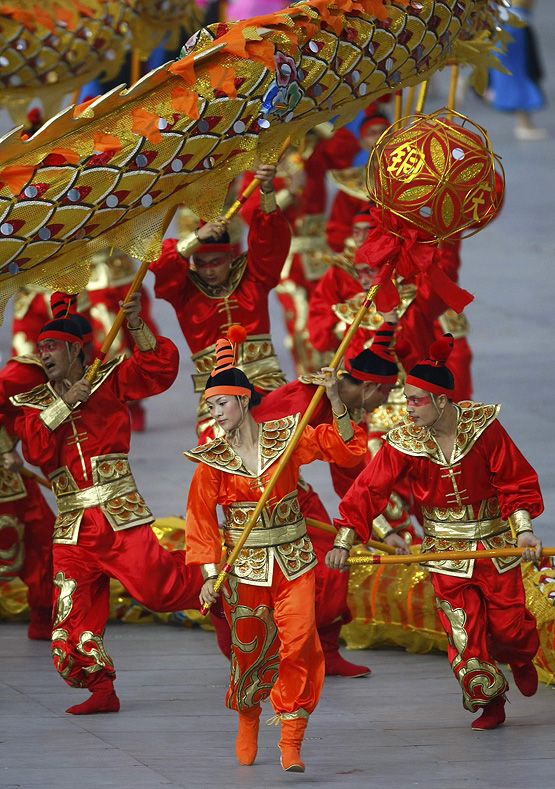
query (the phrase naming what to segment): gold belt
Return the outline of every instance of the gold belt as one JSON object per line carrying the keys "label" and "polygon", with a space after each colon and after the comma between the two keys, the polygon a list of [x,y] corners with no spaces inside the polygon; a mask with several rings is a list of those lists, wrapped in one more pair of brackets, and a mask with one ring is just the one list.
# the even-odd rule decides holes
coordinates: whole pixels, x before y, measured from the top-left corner
{"label": "gold belt", "polygon": [[80,509],[85,509],[105,504],[117,497],[124,496],[137,490],[135,481],[132,475],[119,479],[61,495],[56,496],[59,513],[62,514]]}
{"label": "gold belt", "polygon": [[[256,383],[256,379],[265,376],[273,376],[278,375],[283,379],[283,374],[273,345],[269,334],[248,336],[244,342],[239,346],[236,366],[243,370],[252,383]],[[199,393],[204,391],[206,382],[213,369],[215,356],[215,344],[191,356],[197,372],[192,374],[195,392]]]}
{"label": "gold belt", "polygon": [[[257,547],[271,547],[294,541],[301,538],[306,535],[306,525],[303,518],[301,521],[283,526],[271,528],[254,528],[249,535],[244,547],[248,548]],[[227,547],[233,547],[239,539],[243,531],[242,529],[231,529],[226,526],[224,528],[224,539]]]}
{"label": "gold belt", "polygon": [[431,521],[424,517],[423,528],[426,536],[444,539],[471,540],[478,540],[490,537],[507,531],[509,527],[507,523],[499,518],[487,520],[461,521],[455,522],[445,522]]}
{"label": "gold belt", "polygon": [[[299,506],[296,490],[287,494],[275,505],[270,513],[267,509],[263,510],[256,524],[245,543],[245,547],[271,547],[299,539],[306,534],[306,525]],[[240,537],[256,506],[255,502],[239,502],[224,508],[226,521],[224,525],[224,537],[227,547],[233,546]]]}

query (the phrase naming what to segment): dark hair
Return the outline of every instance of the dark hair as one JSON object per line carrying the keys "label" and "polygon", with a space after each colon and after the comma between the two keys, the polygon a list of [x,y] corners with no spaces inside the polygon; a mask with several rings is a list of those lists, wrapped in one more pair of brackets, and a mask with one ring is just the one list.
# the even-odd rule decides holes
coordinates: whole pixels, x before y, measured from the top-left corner
{"label": "dark hair", "polygon": [[229,234],[226,230],[219,238],[209,237],[203,240],[202,244],[229,244],[231,241]]}
{"label": "dark hair", "polygon": [[250,384],[251,392],[252,392],[251,397],[249,401],[248,409],[250,410],[260,404],[262,400],[262,395]]}

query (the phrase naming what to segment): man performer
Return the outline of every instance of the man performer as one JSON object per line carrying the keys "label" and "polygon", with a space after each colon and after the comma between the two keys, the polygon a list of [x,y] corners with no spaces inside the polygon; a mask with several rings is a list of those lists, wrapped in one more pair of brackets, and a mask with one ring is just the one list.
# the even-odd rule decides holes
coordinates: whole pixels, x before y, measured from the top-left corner
{"label": "man performer", "polygon": [[[282,267],[289,249],[291,232],[287,221],[276,204],[273,183],[275,167],[263,164],[254,174],[261,182],[261,205],[254,213],[249,233],[247,253],[234,259],[224,220],[206,223],[184,240],[168,239],[164,241],[161,257],[149,266],[155,277],[155,295],[166,300],[174,307],[182,332],[191,351],[196,371],[193,375],[195,392],[201,394],[213,366],[215,344],[232,324],[239,323],[247,330],[247,339],[242,345],[237,364],[245,372],[257,390],[263,392],[271,390],[285,382],[271,339],[268,300],[269,292],[278,284]],[[201,440],[211,440],[213,423],[205,406],[200,406],[197,432]]]}
{"label": "man performer", "polygon": [[118,357],[103,365],[92,384],[86,381],[80,330],[72,318],[55,319],[44,326],[38,340],[38,351],[49,381],[11,399],[21,410],[14,427],[22,440],[24,456],[30,463],[40,466],[51,479],[58,506],[54,532],[53,565],[56,597],[51,649],[56,669],[69,685],[87,688],[92,695],[83,703],[70,707],[67,712],[78,714],[118,712],[120,703],[114,689],[115,672],[113,662],[105,649],[103,637],[109,611],[109,578],[116,577],[133,597],[151,610],[172,611],[195,607],[199,584],[191,581],[192,573],[186,569],[182,552],[167,552],[160,546],[150,526],[154,518],[136,488],[127,455],[130,441],[130,422],[127,402],[160,393],[170,387],[177,374],[179,354],[170,339],[154,336],[140,318],[140,298],[137,293],[124,307],[128,328],[136,341],[131,358]]}
{"label": "man performer", "polygon": [[[518,545],[524,549],[523,560],[539,560],[542,542],[534,535],[531,519],[543,512],[543,502],[536,473],[497,420],[500,407],[468,401],[454,403],[451,398],[456,383],[446,363],[453,338],[434,342],[427,358],[412,368],[407,376],[405,390],[409,420],[387,433],[385,445],[363,472],[340,504],[335,547],[326,558],[330,568],[344,567],[355,532],[363,542],[369,535],[369,525],[384,508],[395,481],[407,476],[423,513],[424,542],[421,550],[445,552],[445,560],[429,564],[440,619],[448,637],[448,657],[463,694],[463,705],[470,711],[482,710],[481,716],[471,723],[474,730],[494,729],[505,721],[505,694],[509,686],[496,661],[510,664],[517,687],[526,697],[535,694],[539,680],[532,661],[539,645],[534,617],[526,609],[519,557],[490,559],[450,560],[449,553],[454,550],[480,550]],[[395,534],[384,541],[395,543]]]}

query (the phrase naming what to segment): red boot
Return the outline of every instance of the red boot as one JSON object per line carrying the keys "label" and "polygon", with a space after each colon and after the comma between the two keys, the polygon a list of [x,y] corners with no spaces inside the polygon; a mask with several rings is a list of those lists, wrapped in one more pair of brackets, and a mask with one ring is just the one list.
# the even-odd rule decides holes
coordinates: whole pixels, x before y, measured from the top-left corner
{"label": "red boot", "polygon": [[340,621],[317,629],[324,654],[325,662],[325,672],[326,676],[340,676],[352,678],[367,676],[371,674],[371,669],[368,667],[352,663],[344,659],[339,652],[339,635],[342,624]]}
{"label": "red boot", "polygon": [[236,755],[238,762],[242,765],[252,765],[256,759],[257,751],[257,745],[261,707],[258,705],[251,708],[244,710],[238,712],[239,721],[236,742]]}
{"label": "red boot", "polygon": [[497,727],[504,723],[505,719],[505,698],[502,696],[498,696],[484,706],[482,713],[479,718],[475,719],[471,725],[472,730],[489,730]]}
{"label": "red boot", "polygon": [[534,665],[531,661],[527,663],[518,665],[514,664],[511,667],[515,683],[522,695],[529,697],[534,695],[538,688],[538,675]]}
{"label": "red boot", "polygon": [[91,696],[84,702],[80,704],[72,706],[65,711],[68,713],[78,715],[97,714],[118,712],[120,709],[120,702],[115,692],[112,679],[105,678],[96,683],[91,691]]}
{"label": "red boot", "polygon": [[307,718],[281,719],[281,735],[279,746],[281,753],[280,763],[284,771],[295,772],[305,772],[305,766],[301,758],[300,753],[305,731],[307,724]]}
{"label": "red boot", "polygon": [[50,608],[35,608],[30,610],[30,621],[28,627],[28,638],[32,640],[39,640],[50,641],[52,633],[52,613]]}

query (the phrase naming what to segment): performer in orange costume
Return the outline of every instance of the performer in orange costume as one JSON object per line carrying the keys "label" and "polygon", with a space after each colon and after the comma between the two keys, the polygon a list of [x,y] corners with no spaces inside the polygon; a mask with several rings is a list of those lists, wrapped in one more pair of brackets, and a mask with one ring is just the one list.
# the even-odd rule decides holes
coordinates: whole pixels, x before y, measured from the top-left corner
{"label": "performer in orange costume", "polygon": [[[215,343],[233,323],[240,323],[247,331],[247,341],[243,343],[238,364],[246,373],[258,391],[269,391],[285,382],[271,339],[268,294],[279,282],[280,273],[289,249],[291,234],[287,220],[276,205],[273,184],[275,167],[261,166],[255,174],[261,181],[261,208],[255,211],[249,233],[247,253],[234,259],[224,221],[207,223],[181,242],[171,238],[163,242],[162,256],[149,267],[156,277],[155,296],[167,300],[175,309],[180,326],[191,352],[196,371],[193,377],[195,392],[202,393],[213,364]],[[200,407],[197,429],[200,438],[206,432],[205,441],[213,437],[212,424],[205,407]],[[191,252],[197,240],[196,235],[203,245]]]}
{"label": "performer in orange costume", "polygon": [[114,690],[115,669],[102,641],[109,610],[109,577],[116,577],[133,597],[152,610],[173,611],[196,606],[197,575],[185,566],[182,552],[167,553],[159,544],[149,525],[154,518],[137,490],[127,459],[130,439],[129,412],[125,402],[163,392],[176,378],[179,354],[171,341],[153,335],[139,318],[140,302],[137,293],[124,308],[136,346],[131,358],[119,357],[102,366],[92,386],[84,379],[81,333],[72,317],[48,322],[39,336],[39,353],[49,382],[12,398],[12,403],[22,410],[14,425],[22,440],[25,458],[49,474],[58,505],[53,548],[54,584],[57,590],[52,638],[53,663],[68,685],[87,688],[92,694],[88,700],[67,710],[74,714],[118,712],[120,702]]}
{"label": "performer in orange costume", "polygon": [[[308,524],[307,528],[318,562],[316,569],[316,620],[318,632],[324,653],[326,674],[347,677],[359,677],[370,673],[370,669],[347,661],[339,654],[339,638],[342,625],[352,620],[347,601],[348,573],[336,573],[325,566],[324,559],[333,544],[333,535]],[[349,362],[348,368],[339,374],[338,393],[353,418],[362,411],[370,415],[384,405],[398,377],[399,369],[391,351],[394,328],[384,323],[371,348],[363,351]],[[251,412],[257,422],[285,417],[290,414],[305,411],[315,391],[315,386],[297,379],[266,395],[260,404],[253,407]],[[404,536],[414,534],[409,514],[410,492],[408,484],[400,481],[392,495],[383,517],[378,518],[374,526],[382,538],[394,530]],[[372,456],[367,452],[359,465],[346,467],[330,462],[330,470],[335,491],[341,499]],[[309,484],[299,484],[298,495],[300,507],[304,515],[328,523],[332,523],[319,498]],[[332,421],[333,415],[329,400],[322,398],[310,422],[312,427]],[[375,430],[367,436],[368,444],[373,448],[379,434]],[[317,383],[321,376],[312,376],[311,380]]]}
{"label": "performer in orange costume", "polygon": [[[509,684],[495,661],[510,663],[517,688],[526,696],[534,695],[539,681],[532,660],[539,646],[534,617],[527,610],[518,558],[450,561],[449,550],[477,550],[515,545],[525,548],[523,560],[536,560],[540,556],[541,542],[533,533],[531,519],[542,513],[543,505],[537,475],[497,420],[499,406],[464,401],[456,405],[450,398],[455,386],[451,370],[445,365],[451,343],[441,341],[433,344],[428,358],[415,366],[407,377],[405,390],[409,420],[387,434],[384,446],[356,481],[340,505],[339,534],[327,559],[329,567],[343,567],[355,532],[363,541],[369,537],[369,524],[384,508],[395,481],[407,476],[423,511],[425,536],[422,551],[445,551],[445,561],[429,563],[440,618],[449,639],[448,656],[463,693],[464,707],[472,712],[482,708],[482,715],[471,724],[473,729],[492,729],[505,721],[505,694]],[[398,538],[392,535],[384,541],[394,543]]]}
{"label": "performer in orange costume", "polygon": [[[239,726],[235,750],[240,764],[252,764],[256,757],[260,702],[269,696],[281,724],[281,762],[284,770],[304,771],[300,750],[307,722],[318,701],[324,677],[324,659],[317,635],[314,606],[316,560],[297,498],[298,467],[317,459],[356,466],[365,451],[365,433],[351,423],[346,408],[338,396],[335,376],[330,370],[326,387],[335,416],[333,425],[308,426],[278,481],[270,501],[248,539],[224,587],[224,605],[232,631],[232,657],[230,685],[225,704],[238,712]],[[185,454],[198,463],[189,492],[186,520],[187,564],[201,565],[206,580],[201,592],[201,602],[211,604],[216,600],[213,589],[222,552],[216,507],[221,504],[225,512],[224,537],[227,547],[233,547],[294,432],[299,416],[291,416],[258,424],[247,409],[258,398],[246,375],[234,366],[234,351],[229,339],[218,342],[216,367],[207,382],[205,394],[210,411],[226,435]]]}

